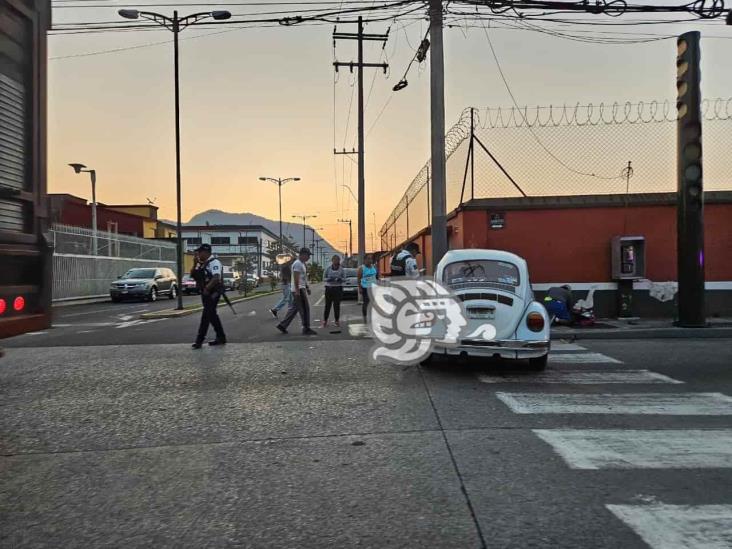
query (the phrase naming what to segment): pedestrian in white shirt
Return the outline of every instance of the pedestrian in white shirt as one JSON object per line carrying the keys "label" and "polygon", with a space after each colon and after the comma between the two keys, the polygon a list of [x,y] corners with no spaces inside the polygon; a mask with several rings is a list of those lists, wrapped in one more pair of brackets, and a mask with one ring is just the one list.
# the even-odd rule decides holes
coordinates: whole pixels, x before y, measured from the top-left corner
{"label": "pedestrian in white shirt", "polygon": [[318,333],[310,328],[310,309],[308,297],[310,294],[310,289],[307,282],[307,270],[306,263],[310,258],[311,254],[309,249],[305,247],[300,250],[298,258],[292,265],[291,287],[293,298],[294,298],[288,309],[285,318],[275,327],[283,333],[288,333],[287,328],[296,315],[300,315],[302,326],[302,333],[305,335],[314,335]]}

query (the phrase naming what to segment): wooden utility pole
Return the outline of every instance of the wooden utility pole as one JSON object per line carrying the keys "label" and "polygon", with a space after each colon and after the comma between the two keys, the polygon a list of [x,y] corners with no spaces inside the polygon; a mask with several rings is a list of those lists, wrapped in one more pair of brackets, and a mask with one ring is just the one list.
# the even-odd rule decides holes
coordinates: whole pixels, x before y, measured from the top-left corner
{"label": "wooden utility pole", "polygon": [[[358,40],[358,62],[345,62],[333,61],[336,72],[341,67],[349,67],[351,73],[356,66],[358,78],[358,150],[349,152],[344,151],[338,152],[334,150],[334,154],[358,154],[358,218],[357,222],[358,238],[359,264],[363,263],[366,246],[365,213],[365,171],[364,148],[365,144],[364,125],[363,68],[382,68],[385,73],[388,67],[387,63],[365,63],[363,57],[363,41],[379,41],[385,43],[388,39],[388,34],[365,34],[363,28],[363,18],[358,16],[358,33],[345,33],[334,31],[333,40]],[[351,243],[351,254],[353,252]]]}

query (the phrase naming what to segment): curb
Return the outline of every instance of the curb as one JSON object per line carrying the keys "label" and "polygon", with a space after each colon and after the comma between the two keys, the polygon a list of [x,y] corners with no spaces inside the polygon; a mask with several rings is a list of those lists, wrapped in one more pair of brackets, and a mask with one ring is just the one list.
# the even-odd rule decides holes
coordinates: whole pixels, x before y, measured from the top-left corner
{"label": "curb", "polygon": [[647,328],[631,329],[595,330],[579,331],[575,330],[569,331],[551,330],[551,340],[568,340],[572,341],[582,339],[586,340],[595,339],[615,340],[620,339],[682,339],[719,338],[732,338],[732,327],[685,328],[677,327],[667,327],[663,328]]}
{"label": "curb", "polygon": [[[204,308],[201,306],[197,306],[192,308],[180,310],[172,309],[168,309],[141,314],[139,318],[147,320],[151,319],[174,318],[187,316],[201,311]],[[248,301],[279,293],[279,289],[271,292],[262,292],[252,296],[235,298],[230,300],[232,305],[241,302]],[[227,307],[227,303],[222,300],[218,305],[218,307]]]}

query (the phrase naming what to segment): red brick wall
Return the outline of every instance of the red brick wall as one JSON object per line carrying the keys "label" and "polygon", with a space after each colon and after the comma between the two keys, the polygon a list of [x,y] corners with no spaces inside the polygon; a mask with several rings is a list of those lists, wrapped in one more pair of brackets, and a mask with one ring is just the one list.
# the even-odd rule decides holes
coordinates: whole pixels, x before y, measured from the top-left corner
{"label": "red brick wall", "polygon": [[[634,206],[628,209],[626,227],[624,231],[624,208],[601,207],[523,210],[505,210],[505,229],[489,230],[489,210],[475,210],[460,212],[448,222],[453,228],[450,240],[450,248],[475,247],[502,249],[517,253],[528,261],[533,282],[595,282],[610,281],[610,242],[612,237],[621,234],[644,236],[646,240],[646,278],[657,281],[676,280],[676,210],[674,206]],[[732,280],[732,204],[706,204],[705,209],[705,232],[706,278],[710,281]]]}

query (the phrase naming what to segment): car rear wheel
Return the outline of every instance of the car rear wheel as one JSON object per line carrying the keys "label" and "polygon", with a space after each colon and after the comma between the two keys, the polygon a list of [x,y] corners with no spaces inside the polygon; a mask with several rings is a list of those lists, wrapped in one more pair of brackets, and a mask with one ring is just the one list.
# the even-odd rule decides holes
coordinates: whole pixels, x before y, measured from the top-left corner
{"label": "car rear wheel", "polygon": [[157,301],[157,289],[154,287],[152,287],[149,293],[148,297],[149,301],[153,302]]}
{"label": "car rear wheel", "polygon": [[529,359],[529,368],[534,371],[543,371],[546,369],[548,361],[548,354],[547,354],[540,357],[534,358]]}
{"label": "car rear wheel", "polygon": [[169,297],[171,300],[176,299],[177,295],[177,286],[173,285],[171,288],[170,292]]}

